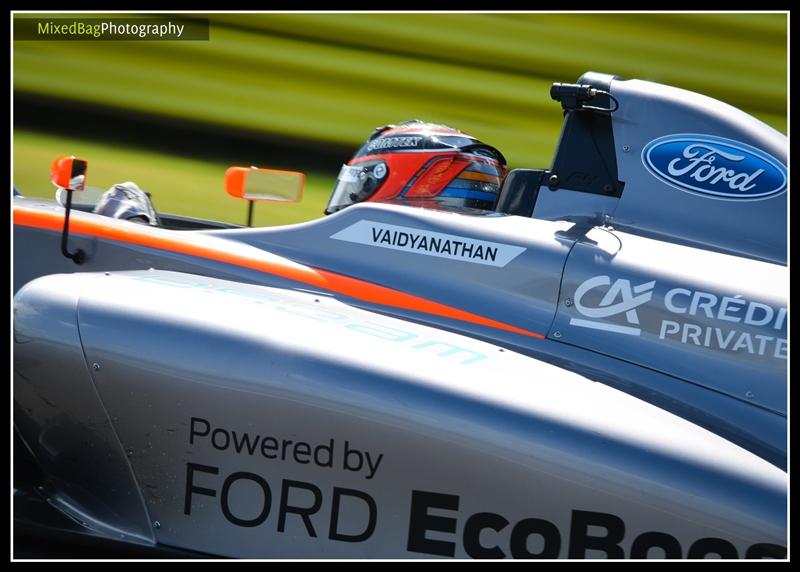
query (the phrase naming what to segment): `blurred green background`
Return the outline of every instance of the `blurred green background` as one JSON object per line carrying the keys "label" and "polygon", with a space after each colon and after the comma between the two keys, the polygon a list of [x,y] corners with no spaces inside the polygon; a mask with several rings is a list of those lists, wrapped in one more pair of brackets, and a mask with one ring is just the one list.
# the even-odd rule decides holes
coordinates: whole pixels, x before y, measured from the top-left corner
{"label": "blurred green background", "polygon": [[[572,82],[588,70],[665,83],[705,94],[747,111],[782,132],[787,130],[787,14],[490,14],[195,14],[211,20],[209,41],[15,41],[13,47],[14,125],[13,152],[14,182],[26,196],[53,197],[54,189],[48,179],[50,162],[56,155],[75,154],[89,159],[88,185],[102,188],[130,179],[151,192],[160,211],[242,223],[246,205],[224,194],[221,180],[227,166],[234,164],[302,170],[309,176],[304,202],[296,205],[257,205],[255,225],[282,224],[320,217],[340,165],[345,163],[376,126],[416,118],[453,125],[502,150],[513,167],[549,167],[561,125],[561,107],[548,96],[553,81]],[[15,19],[45,16],[15,13]]]}

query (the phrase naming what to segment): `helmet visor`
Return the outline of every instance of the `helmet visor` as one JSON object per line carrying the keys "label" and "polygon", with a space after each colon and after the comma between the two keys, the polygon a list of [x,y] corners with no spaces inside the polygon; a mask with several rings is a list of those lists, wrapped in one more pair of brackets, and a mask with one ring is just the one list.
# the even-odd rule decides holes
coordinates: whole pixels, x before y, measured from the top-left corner
{"label": "helmet visor", "polygon": [[381,160],[375,160],[351,165],[343,165],[338,176],[336,185],[324,213],[330,214],[353,204],[367,200],[378,190],[387,177],[388,169],[385,162]]}

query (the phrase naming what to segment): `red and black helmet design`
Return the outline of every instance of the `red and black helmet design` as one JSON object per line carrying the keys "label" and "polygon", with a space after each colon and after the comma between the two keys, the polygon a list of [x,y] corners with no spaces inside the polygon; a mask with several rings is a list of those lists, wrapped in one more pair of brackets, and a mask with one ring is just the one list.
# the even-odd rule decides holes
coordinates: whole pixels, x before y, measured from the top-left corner
{"label": "red and black helmet design", "polygon": [[447,126],[415,121],[377,128],[347,165],[343,165],[325,212],[329,214],[361,201],[400,201],[423,205],[435,202],[446,207],[464,207],[493,210],[504,179],[507,173],[506,160],[498,150],[459,130]]}

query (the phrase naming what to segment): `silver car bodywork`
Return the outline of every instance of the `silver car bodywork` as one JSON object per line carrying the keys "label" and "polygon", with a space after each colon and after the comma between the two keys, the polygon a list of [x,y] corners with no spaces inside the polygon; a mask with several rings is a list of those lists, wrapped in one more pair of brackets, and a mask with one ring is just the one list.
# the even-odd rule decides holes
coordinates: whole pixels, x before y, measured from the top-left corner
{"label": "silver car bodywork", "polygon": [[[362,203],[320,220],[280,228],[173,231],[74,211],[69,244],[88,253],[81,266],[61,256],[57,246],[63,209],[43,201],[15,197],[14,340],[15,428],[44,475],[39,490],[86,535],[223,556],[333,558],[746,558],[787,556],[787,342],[785,224],[765,222],[785,210],[786,191],[740,203],[665,183],[641,157],[650,142],[690,129],[707,133],[698,145],[725,138],[785,163],[785,141],[754,119],[728,115],[695,94],[688,99],[664,86],[589,74],[582,79],[605,87],[620,100],[611,120],[621,191],[599,194],[580,188],[586,177],[563,177],[565,189],[543,184],[528,216],[503,212],[456,213],[388,204]],[[730,232],[753,216],[749,241]],[[655,120],[645,114],[655,102],[668,114]],[[694,220],[702,206],[714,224],[703,225]]]}

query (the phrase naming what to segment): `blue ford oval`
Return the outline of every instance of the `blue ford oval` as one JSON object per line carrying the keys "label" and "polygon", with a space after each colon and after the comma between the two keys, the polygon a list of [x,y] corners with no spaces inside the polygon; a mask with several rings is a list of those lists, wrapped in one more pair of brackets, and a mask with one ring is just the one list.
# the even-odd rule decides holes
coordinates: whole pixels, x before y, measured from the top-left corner
{"label": "blue ford oval", "polygon": [[668,184],[684,191],[718,199],[739,200],[762,200],[785,192],[787,185],[787,170],[781,162],[763,151],[739,142],[714,136],[691,134],[681,134],[662,137],[649,142],[642,151],[642,160],[647,169],[654,175]]}

